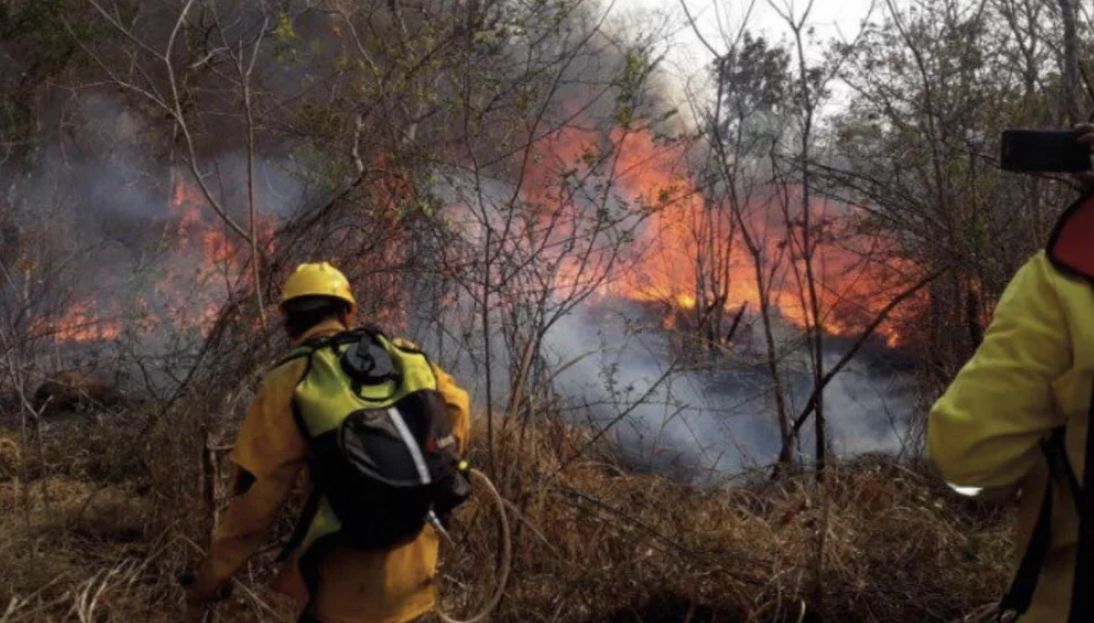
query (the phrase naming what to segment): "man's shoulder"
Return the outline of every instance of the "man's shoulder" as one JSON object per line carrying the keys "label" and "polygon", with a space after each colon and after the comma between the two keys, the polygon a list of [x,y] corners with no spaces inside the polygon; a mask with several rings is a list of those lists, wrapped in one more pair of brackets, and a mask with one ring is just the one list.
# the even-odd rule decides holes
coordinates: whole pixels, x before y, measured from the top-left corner
{"label": "man's shoulder", "polygon": [[1013,284],[1023,286],[1027,289],[1034,290],[1039,288],[1052,290],[1063,300],[1079,298],[1086,304],[1089,299],[1093,277],[1080,274],[1068,267],[1061,265],[1049,250],[1042,250],[1034,255],[1019,271],[1013,279]]}
{"label": "man's shoulder", "polygon": [[262,382],[262,392],[290,392],[300,381],[304,374],[307,364],[307,356],[303,354],[298,356],[287,356],[278,361],[266,374]]}

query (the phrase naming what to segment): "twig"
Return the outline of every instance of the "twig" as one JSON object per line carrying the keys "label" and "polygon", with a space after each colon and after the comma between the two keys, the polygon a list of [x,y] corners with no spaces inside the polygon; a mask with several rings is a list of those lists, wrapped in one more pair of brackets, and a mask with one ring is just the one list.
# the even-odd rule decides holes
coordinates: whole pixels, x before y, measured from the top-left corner
{"label": "twig", "polygon": [[884,322],[895,308],[917,292],[937,279],[948,271],[950,267],[945,267],[925,277],[918,282],[895,297],[883,308],[866,328],[852,346],[826,374],[814,389],[805,408],[793,423],[793,435],[797,436],[800,430],[811,414],[821,393],[834,378],[857,354],[874,333],[878,326]]}

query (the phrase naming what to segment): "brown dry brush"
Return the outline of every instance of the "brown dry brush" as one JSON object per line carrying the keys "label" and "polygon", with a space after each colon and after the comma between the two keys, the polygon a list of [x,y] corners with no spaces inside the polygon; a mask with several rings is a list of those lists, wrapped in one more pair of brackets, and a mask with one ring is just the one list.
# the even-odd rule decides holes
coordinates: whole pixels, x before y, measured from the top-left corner
{"label": "brown dry brush", "polygon": [[[512,497],[518,510],[517,570],[499,620],[684,620],[688,612],[705,619],[720,613],[720,620],[793,620],[809,571],[800,563],[816,537],[819,511],[807,481],[732,490],[697,490],[653,476],[636,476],[604,463],[589,460],[558,474],[558,463],[526,464]],[[1002,578],[1002,527],[997,518],[953,520],[953,511],[919,475],[877,460],[843,468],[833,480],[832,505],[836,510],[829,522],[828,574],[825,580],[825,620],[942,619],[995,593]],[[579,442],[580,431],[572,430],[560,434]]]}
{"label": "brown dry brush", "polygon": [[[496,441],[510,459],[502,469],[514,532],[514,573],[495,621],[849,621],[954,621],[996,598],[1006,581],[1010,527],[1005,509],[974,508],[958,502],[921,468],[875,457],[833,466],[825,499],[817,495],[817,483],[807,474],[774,482],[762,479],[723,487],[688,485],[656,475],[630,473],[616,458],[618,449],[602,442],[576,462],[573,453],[588,446],[591,430],[542,421],[525,429],[524,448],[536,447],[536,454],[520,450],[518,428],[511,427]],[[33,522],[25,525],[19,509],[21,486],[10,463],[19,459],[17,435],[5,431],[0,484],[0,621],[15,623],[55,621],[177,620],[182,598],[173,578],[196,558],[207,537],[191,540],[193,516],[162,491],[170,461],[195,460],[168,454],[155,472],[143,473],[139,465],[116,465],[129,459],[109,444],[90,447],[73,439],[52,439],[47,453],[49,488],[32,488]],[[243,572],[235,599],[216,608],[222,621],[290,620],[292,607],[265,589],[275,543]],[[813,591],[813,554],[821,529],[826,532],[819,598]],[[90,425],[76,420],[65,435],[87,437]],[[470,457],[477,462],[486,454],[479,434]],[[483,538],[482,561],[493,559],[492,540]],[[179,469],[176,480],[192,479],[193,469]],[[177,490],[200,491],[194,483],[178,482]],[[292,514],[290,508],[279,530],[285,536]]]}
{"label": "brown dry brush", "polygon": [[[1007,578],[1007,526],[1002,513],[960,506],[922,470],[900,466],[885,458],[869,458],[835,467],[828,486],[829,517],[824,522],[822,503],[808,474],[776,483],[764,481],[730,487],[689,486],[656,475],[632,474],[608,461],[589,460],[561,469],[563,453],[524,465],[509,494],[520,512],[515,522],[527,525],[516,545],[514,580],[498,620],[619,621],[792,621],[801,620],[852,621],[951,621],[995,598]],[[537,426],[537,446],[571,451],[582,446],[587,430],[559,427],[549,442]],[[810,593],[812,552],[822,529],[827,529],[820,603]]]}

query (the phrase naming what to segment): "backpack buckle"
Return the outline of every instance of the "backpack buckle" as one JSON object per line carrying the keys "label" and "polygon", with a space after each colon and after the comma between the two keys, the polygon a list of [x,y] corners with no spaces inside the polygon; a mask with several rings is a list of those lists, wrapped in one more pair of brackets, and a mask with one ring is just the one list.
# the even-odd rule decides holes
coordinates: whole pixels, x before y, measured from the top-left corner
{"label": "backpack buckle", "polygon": [[358,384],[365,385],[376,385],[392,379],[396,377],[394,360],[391,355],[375,335],[365,333],[360,340],[350,345],[342,354],[339,360],[343,371]]}

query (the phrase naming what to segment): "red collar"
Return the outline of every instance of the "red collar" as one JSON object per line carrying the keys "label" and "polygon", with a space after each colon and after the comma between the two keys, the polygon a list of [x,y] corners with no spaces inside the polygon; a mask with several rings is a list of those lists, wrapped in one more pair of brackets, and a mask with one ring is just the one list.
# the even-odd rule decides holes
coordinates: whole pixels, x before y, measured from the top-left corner
{"label": "red collar", "polygon": [[1068,207],[1056,224],[1047,248],[1047,256],[1055,267],[1065,273],[1080,277],[1094,283],[1094,192],[1085,195]]}

